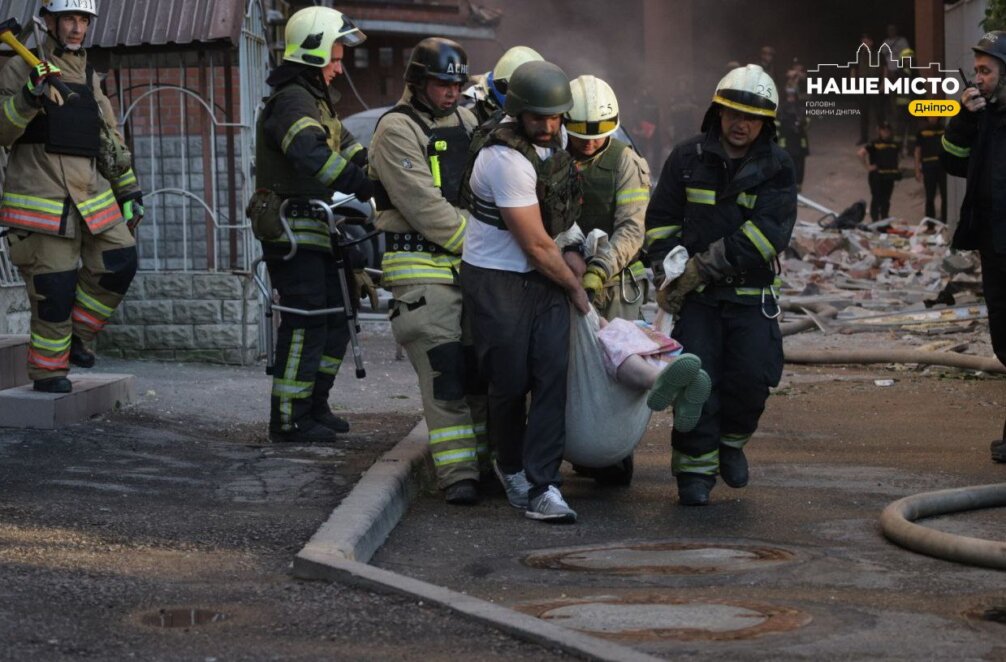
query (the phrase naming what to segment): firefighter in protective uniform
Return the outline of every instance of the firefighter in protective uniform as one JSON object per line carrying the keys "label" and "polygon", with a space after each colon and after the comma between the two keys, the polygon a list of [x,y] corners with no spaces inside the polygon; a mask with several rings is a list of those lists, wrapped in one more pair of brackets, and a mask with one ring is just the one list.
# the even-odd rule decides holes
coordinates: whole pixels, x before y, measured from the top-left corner
{"label": "firefighter in protective uniform", "polygon": [[[310,310],[344,305],[339,276],[340,262],[336,259],[325,215],[308,201],[330,199],[334,191],[353,194],[361,201],[369,200],[374,190],[365,173],[366,151],[342,125],[334,109],[339,97],[329,85],[341,71],[344,48],[361,44],[366,36],[342,13],[327,7],[308,7],[293,14],[285,29],[286,46],[282,64],[271,72],[267,81],[275,90],[266,101],[257,124],[256,153],[256,191],[247,208],[256,236],[260,239],[272,286],[277,290],[283,306]],[[305,443],[334,441],[336,433],[349,431],[348,422],[332,413],[327,400],[344,356],[350,333],[344,315],[311,316],[283,313],[277,335],[269,429],[272,441]],[[284,260],[292,248],[278,218],[281,202],[289,200],[286,215],[298,249],[293,259]]]}
{"label": "firefighter in protective uniform", "polygon": [[717,472],[729,487],[742,487],[748,483],[748,465],[742,449],[756,429],[771,387],[779,382],[783,366],[782,340],[778,322],[776,259],[789,243],[796,217],[796,186],[792,159],[772,141],[778,97],[773,80],[756,64],[731,70],[718,85],[702,125],[703,133],[676,146],[664,167],[646,214],[646,242],[658,289],[664,278],[663,259],[672,248],[685,246],[689,256],[684,273],[657,292],[658,306],[678,317],[672,335],[700,358],[714,385],[695,430],[685,433],[675,430],[672,435],[672,469],[676,476],[680,502],[685,505],[707,505]]}
{"label": "firefighter in protective uniform", "polygon": [[382,286],[391,290],[390,319],[395,340],[404,347],[417,374],[438,482],[448,503],[463,505],[477,502],[480,458],[489,456],[485,440],[484,396],[473,374],[468,330],[463,328],[462,300],[458,274],[467,221],[466,216],[457,206],[471,135],[476,125],[474,114],[458,106],[461,85],[468,80],[467,53],[454,41],[435,37],[422,40],[413,51],[404,76],[407,86],[398,104],[379,120],[371,143],[370,176],[378,181],[375,199],[378,210],[376,226],[386,234]]}
{"label": "firefighter in protective uniform", "polygon": [[473,84],[462,93],[475,114],[480,126],[490,120],[497,122],[503,118],[503,107],[509,79],[516,68],[525,62],[545,60],[537,51],[527,46],[518,45],[510,48],[501,56],[492,70],[483,74],[473,76],[471,80]]}
{"label": "firefighter in protective uniform", "polygon": [[[25,280],[31,306],[28,373],[37,391],[70,393],[69,363],[89,369],[94,363],[93,342],[126,293],[138,265],[133,231],[143,217],[142,194],[117,127],[114,113],[82,46],[88,29],[98,16],[94,0],[44,0],[40,12],[47,26],[42,62],[33,69],[20,58],[11,57],[0,73],[0,144],[10,149],[0,209],[0,225],[7,227],[11,258]],[[59,77],[78,96],[62,105],[50,93],[49,79]]]}
{"label": "firefighter in protective uniform", "polygon": [[576,161],[583,189],[583,200],[578,225],[585,235],[598,228],[609,236],[588,259],[582,283],[594,306],[605,319],[639,320],[642,305],[645,301],[647,284],[644,266],[640,259],[645,235],[645,210],[650,197],[650,181],[648,165],[629,145],[611,136],[619,128],[619,109],[616,96],[607,82],[590,75],[584,75],[570,82],[574,105],[565,115],[565,127],[569,137],[567,149]]}

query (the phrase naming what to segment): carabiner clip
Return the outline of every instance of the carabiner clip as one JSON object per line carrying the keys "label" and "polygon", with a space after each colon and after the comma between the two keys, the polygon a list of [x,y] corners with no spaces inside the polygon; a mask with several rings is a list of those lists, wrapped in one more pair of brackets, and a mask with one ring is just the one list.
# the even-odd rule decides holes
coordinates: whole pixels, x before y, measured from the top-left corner
{"label": "carabiner clip", "polygon": [[[773,286],[767,287],[768,288],[763,287],[761,293],[761,311],[764,317],[768,319],[778,319],[781,315],[781,309],[778,303],[778,298],[775,293]],[[766,309],[766,290],[768,290],[772,297],[772,300],[775,310],[774,314],[769,314]]]}
{"label": "carabiner clip", "polygon": [[[643,291],[628,265],[622,271],[620,275],[620,294],[623,302],[630,305],[638,302],[643,295]],[[626,284],[626,276],[627,274],[636,295],[630,299],[627,295],[625,290]]]}

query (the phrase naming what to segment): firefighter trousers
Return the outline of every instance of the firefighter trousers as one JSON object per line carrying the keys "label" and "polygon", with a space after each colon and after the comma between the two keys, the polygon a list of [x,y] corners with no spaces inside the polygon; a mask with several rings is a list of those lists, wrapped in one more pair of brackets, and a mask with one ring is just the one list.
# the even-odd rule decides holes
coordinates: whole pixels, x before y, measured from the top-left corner
{"label": "firefighter trousers", "polygon": [[78,336],[89,349],[93,349],[95,339],[124,297],[135,274],[137,266],[137,254],[134,239],[123,222],[95,235],[80,220],[74,237],[64,237],[14,230],[8,233],[11,260],[18,268],[25,283],[31,306],[30,338],[28,354],[28,375],[33,381],[64,376],[69,372],[69,356],[72,336]]}
{"label": "firefighter trousers", "polygon": [[485,388],[477,374],[468,322],[463,311],[461,290],[458,286],[442,284],[404,284],[393,286],[389,315],[394,337],[404,348],[417,374],[438,486],[442,489],[459,481],[469,479],[478,480],[481,470],[488,470],[489,448],[486,438]]}
{"label": "firefighter trousers", "polygon": [[719,449],[721,445],[742,448],[755,431],[769,394],[769,388],[777,385],[782,376],[783,364],[782,336],[777,319],[766,318],[760,305],[748,305],[727,301],[702,301],[693,295],[687,298],[672,334],[689,352],[701,357],[703,368],[712,380],[712,393],[703,408],[699,423],[693,431],[685,433],[675,430],[672,434],[672,468],[674,473],[692,473],[715,475],[719,470]]}
{"label": "firefighter trousers", "polygon": [[[288,432],[304,419],[329,410],[329,395],[344,357],[350,336],[345,314],[339,313],[320,316],[308,316],[282,312],[277,335],[270,412],[270,431]],[[268,259],[266,263],[272,287],[278,291],[281,306],[307,310],[340,307],[344,304],[340,276],[341,262],[328,252],[302,249],[290,260]]]}

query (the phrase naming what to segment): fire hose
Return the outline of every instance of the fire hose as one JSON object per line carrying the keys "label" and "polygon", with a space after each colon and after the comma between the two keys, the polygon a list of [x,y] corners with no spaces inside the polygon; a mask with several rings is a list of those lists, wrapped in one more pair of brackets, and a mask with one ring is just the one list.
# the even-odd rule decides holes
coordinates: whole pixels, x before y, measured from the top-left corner
{"label": "fire hose", "polygon": [[894,543],[916,552],[950,561],[998,569],[1006,569],[1006,542],[989,540],[952,534],[928,528],[914,523],[918,519],[967,511],[976,509],[1006,506],[1006,483],[951,489],[909,496],[889,504],[881,514],[880,522],[884,535]]}

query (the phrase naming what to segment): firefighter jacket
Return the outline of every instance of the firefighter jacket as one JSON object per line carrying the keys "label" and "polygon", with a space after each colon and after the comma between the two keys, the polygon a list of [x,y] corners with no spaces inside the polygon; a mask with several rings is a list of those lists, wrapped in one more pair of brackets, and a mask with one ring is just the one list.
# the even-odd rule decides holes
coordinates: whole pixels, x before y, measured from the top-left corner
{"label": "firefighter jacket", "polygon": [[[306,203],[311,199],[330,200],[333,192],[355,193],[365,180],[366,150],[342,124],[334,110],[338,97],[333,90],[322,88],[320,81],[311,80],[317,70],[309,70],[282,82],[266,101],[257,125],[256,152],[256,189],[275,192],[282,200],[293,199],[285,215],[300,248],[327,252],[331,250],[330,233],[326,216]],[[261,237],[265,253],[289,244],[287,237],[282,233],[278,238]],[[283,75],[281,68],[277,68],[270,76],[270,82]]]}
{"label": "firefighter jacket", "polygon": [[720,144],[718,126],[706,133],[679,144],[668,158],[646,213],[646,247],[658,286],[663,278],[662,260],[670,250],[681,244],[695,258],[704,284],[699,296],[708,300],[727,300],[745,304],[756,304],[776,286],[775,259],[788,245],[797,216],[797,197],[793,163],[788,154],[774,143],[765,130],[735,166]]}
{"label": "firefighter jacket", "polygon": [[[105,123],[118,141],[115,116],[111,104],[100,88],[98,76],[87,64],[87,53],[82,50],[50,56],[49,60],[60,69],[62,80],[79,96],[59,107],[48,99],[40,100],[28,93],[25,87],[31,67],[20,58],[12,56],[0,72],[0,144],[10,149],[0,205],[0,225],[46,234],[73,238],[78,231],[78,221],[82,218],[91,234],[99,234],[123,222],[119,204],[142,196],[134,172],[130,169],[110,182],[99,174],[96,161],[100,145],[101,122]],[[46,45],[47,52],[52,52],[56,44],[50,39]]]}
{"label": "firefighter jacket", "polygon": [[[953,248],[966,250],[991,249],[1000,254],[1006,254],[1006,159],[1006,111],[993,106],[976,114],[964,108],[949,121],[942,139],[943,150],[942,161],[947,172],[952,175],[966,178],[965,194],[961,207],[960,220],[951,243]],[[990,231],[992,246],[985,245],[989,239],[984,230]]]}
{"label": "firefighter jacket", "polygon": [[597,228],[608,234],[608,243],[591,257],[589,266],[601,267],[608,279],[607,285],[617,285],[619,274],[628,267],[636,279],[645,278],[644,265],[638,260],[644,243],[646,206],[650,196],[650,180],[648,165],[630,146],[612,137],[601,152],[588,160],[575,162],[580,174],[583,191],[583,200],[578,223],[585,235]]}
{"label": "firefighter jacket", "polygon": [[369,175],[379,182],[375,196],[378,210],[375,226],[386,233],[386,250],[382,263],[382,285],[389,287],[406,284],[456,284],[467,218],[457,205],[461,182],[467,164],[470,136],[476,125],[474,114],[461,107],[446,117],[436,118],[407,89],[397,107],[379,119],[370,148]]}

